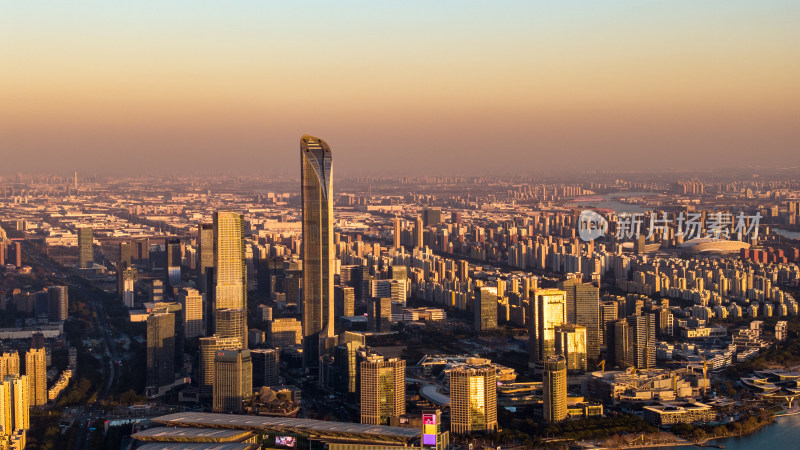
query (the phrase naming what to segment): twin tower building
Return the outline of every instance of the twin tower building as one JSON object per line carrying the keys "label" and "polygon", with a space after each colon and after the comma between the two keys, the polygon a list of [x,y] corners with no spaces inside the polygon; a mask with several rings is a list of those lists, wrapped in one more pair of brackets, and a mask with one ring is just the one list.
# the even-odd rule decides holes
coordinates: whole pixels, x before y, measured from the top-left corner
{"label": "twin tower building", "polygon": [[[317,367],[321,356],[331,353],[336,344],[336,337],[334,333],[334,270],[332,168],[332,153],[326,142],[313,136],[306,135],[301,138],[300,148],[301,160],[302,227],[303,290],[303,310],[302,314],[304,367],[309,368]],[[232,212],[215,212],[214,217],[214,274],[208,273],[209,281],[213,280],[209,317],[211,328],[219,336],[239,338],[242,348],[247,348],[247,291],[247,281],[244,254],[244,227],[242,215]]]}

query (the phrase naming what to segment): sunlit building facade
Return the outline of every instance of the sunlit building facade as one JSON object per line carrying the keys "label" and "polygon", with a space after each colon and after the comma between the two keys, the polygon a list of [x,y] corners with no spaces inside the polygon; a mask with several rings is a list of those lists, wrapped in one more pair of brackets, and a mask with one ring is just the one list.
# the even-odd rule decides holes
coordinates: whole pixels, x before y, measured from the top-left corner
{"label": "sunlit building facade", "polygon": [[319,366],[319,355],[329,353],[335,344],[334,313],[334,270],[333,221],[332,153],[326,142],[313,136],[305,135],[301,138],[300,152],[301,156],[302,232],[303,286],[303,330],[304,364],[306,368]]}
{"label": "sunlit building facade", "polygon": [[465,434],[475,432],[490,432],[496,430],[498,426],[497,417],[497,401],[496,368],[489,364],[472,365],[466,364],[452,370],[449,375],[451,407],[451,432]]}
{"label": "sunlit building facade", "polygon": [[[244,246],[244,223],[242,215],[234,212],[226,211],[218,211],[213,214],[214,246],[214,282],[215,290],[213,294],[214,310],[214,332],[219,334],[216,329],[224,329],[229,336],[239,337],[243,348],[247,348],[246,299],[247,283]],[[242,310],[241,314],[226,314],[223,319],[217,312],[224,309],[235,310]],[[235,322],[219,323],[227,320],[234,320]]]}
{"label": "sunlit building facade", "polygon": [[549,357],[555,355],[555,333],[556,327],[567,322],[566,317],[566,292],[558,289],[541,289],[535,291],[531,302],[529,322],[531,344],[530,364],[534,365],[543,361]]}

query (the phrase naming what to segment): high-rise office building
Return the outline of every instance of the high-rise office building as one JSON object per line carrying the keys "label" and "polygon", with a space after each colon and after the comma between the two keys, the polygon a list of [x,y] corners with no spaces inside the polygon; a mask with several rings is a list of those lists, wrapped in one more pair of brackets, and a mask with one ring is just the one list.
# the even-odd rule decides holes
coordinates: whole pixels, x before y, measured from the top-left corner
{"label": "high-rise office building", "polygon": [[[244,244],[244,223],[242,215],[234,212],[218,211],[213,214],[214,246],[214,309],[215,316],[213,322],[215,329],[207,331],[225,336],[234,336],[239,337],[243,348],[247,347],[246,305],[247,283]],[[224,318],[219,314],[223,310],[242,310],[241,315],[229,314],[223,314]],[[235,320],[229,323],[221,323],[222,320]],[[216,330],[225,328],[223,334]]]}
{"label": "high-rise office building", "polygon": [[367,310],[368,322],[368,327],[369,331],[378,332],[387,332],[391,331],[391,320],[392,302],[391,298],[374,298],[369,301]]}
{"label": "high-rise office building", "polygon": [[540,289],[535,291],[530,303],[529,327],[530,343],[531,350],[530,357],[531,366],[542,362],[550,356],[555,355],[555,327],[566,323],[566,292],[558,289]]}
{"label": "high-rise office building", "polygon": [[599,359],[599,354],[602,330],[600,323],[600,304],[599,287],[591,283],[581,283],[580,278],[569,278],[566,280],[559,282],[559,289],[566,291],[566,300],[567,322],[577,324],[586,327],[587,337],[587,355],[589,359],[595,360]]}
{"label": "high-rise office building", "polygon": [[558,422],[565,419],[568,413],[567,404],[567,370],[565,360],[563,356],[558,355],[548,357],[543,363],[543,420],[548,423]]}
{"label": "high-rise office building", "polygon": [[67,286],[53,286],[48,288],[48,312],[50,321],[65,321],[68,317],[68,291]]}
{"label": "high-rise office building", "polygon": [[263,386],[275,386],[279,384],[280,350],[276,348],[271,349],[259,349],[251,350],[250,353],[252,364],[252,383],[256,391]]}
{"label": "high-rise office building", "polygon": [[127,266],[131,266],[132,262],[132,258],[131,243],[129,242],[120,242],[119,247],[120,257],[118,262],[126,264]]}
{"label": "high-rise office building", "polygon": [[19,354],[16,350],[8,352],[5,352],[0,355],[0,380],[4,379],[8,376],[15,376],[20,375],[20,359]]}
{"label": "high-rise office building", "polygon": [[339,344],[334,350],[334,360],[331,377],[331,387],[338,392],[348,394],[355,394],[358,390],[358,374],[357,351],[364,346],[360,342],[348,341]]}
{"label": "high-rise office building", "polygon": [[301,156],[302,230],[303,288],[303,327],[304,367],[309,368],[318,366],[320,355],[329,353],[335,344],[334,313],[334,294],[333,289],[334,277],[333,214],[332,153],[326,142],[313,136],[305,135],[301,138],[300,152]]}
{"label": "high-rise office building", "polygon": [[[608,330],[609,328],[608,324],[612,323],[618,319],[619,309],[617,304],[613,302],[603,302],[600,306],[600,327],[601,331],[599,335],[600,339],[600,345],[608,347],[608,342],[613,342],[613,336],[609,338]],[[607,360],[609,363],[614,360]]]}
{"label": "high-rise office building", "polygon": [[415,220],[415,226],[413,232],[413,236],[414,248],[424,248],[424,227],[423,220],[421,216],[417,216]]}
{"label": "high-rise office building", "polygon": [[90,227],[77,227],[78,241],[78,268],[92,268],[94,263],[93,244],[93,229]]}
{"label": "high-rise office building", "polygon": [[214,230],[213,223],[202,223],[198,224],[197,239],[197,256],[198,284],[200,291],[205,293],[208,285],[207,276],[208,278],[207,269],[214,268]]}
{"label": "high-rise office building", "polygon": [[218,350],[215,355],[215,360],[214,364],[215,372],[213,384],[213,412],[236,413],[243,411],[243,402],[249,399],[253,394],[252,371],[252,364],[249,350],[243,349]]}
{"label": "high-rise office building", "polygon": [[568,370],[573,371],[587,371],[587,328],[581,325],[569,324],[563,324],[556,327],[556,353],[560,355],[564,356]]}
{"label": "high-rise office building", "polygon": [[599,305],[600,305],[599,288],[591,283],[583,283],[574,286],[575,296],[576,324],[586,327],[586,349],[588,358],[595,361],[599,359],[600,351],[600,339],[601,333]]}
{"label": "high-rise office building", "polygon": [[349,286],[335,286],[335,314],[337,321],[341,316],[350,317],[354,316],[355,300],[355,295],[354,288]]}
{"label": "high-rise office building", "polygon": [[173,287],[180,285],[181,281],[181,267],[182,263],[181,240],[178,238],[166,238],[165,243],[166,263],[165,267],[167,280],[170,286]]}
{"label": "high-rise office building", "polygon": [[146,385],[157,390],[159,387],[171,384],[175,381],[175,315],[167,312],[160,312],[147,315],[147,338]]}
{"label": "high-rise office building", "polygon": [[498,306],[498,301],[497,288],[493,287],[481,287],[475,289],[474,318],[474,328],[476,332],[479,332],[496,329],[498,325],[498,316],[497,312]]}
{"label": "high-rise office building", "polygon": [[393,246],[395,249],[399,249],[401,245],[401,230],[402,232],[401,223],[399,217],[395,217],[393,220]]}
{"label": "high-rise office building", "polygon": [[497,416],[497,398],[496,369],[493,365],[480,363],[472,364],[468,359],[467,364],[455,367],[449,374],[451,415],[451,432],[465,434],[478,431],[485,432],[495,431],[498,427]]}
{"label": "high-rise office building", "polygon": [[45,405],[47,402],[47,380],[46,351],[43,347],[36,349],[29,349],[26,353],[25,357],[26,363],[26,375],[30,384],[29,389],[29,399],[30,405],[35,406]]}
{"label": "high-rise office building", "polygon": [[182,288],[178,291],[177,298],[182,307],[184,320],[184,329],[185,337],[188,339],[203,335],[203,298],[198,289],[188,288]]}
{"label": "high-rise office building", "polygon": [[211,394],[213,388],[215,373],[214,363],[215,363],[216,352],[220,350],[231,349],[237,349],[241,347],[241,340],[237,337],[222,337],[214,335],[215,336],[201,337],[199,346],[200,352],[199,370],[198,382],[202,392],[206,394]]}
{"label": "high-rise office building", "polygon": [[609,360],[613,361],[615,365],[623,369],[631,366],[633,359],[632,350],[630,345],[631,340],[629,324],[626,320],[622,319],[608,324],[609,328],[609,342],[607,343]]}
{"label": "high-rise office building", "polygon": [[641,315],[627,317],[629,327],[630,351],[633,359],[629,362],[638,369],[647,369],[655,367],[655,314],[645,314]]}
{"label": "high-rise office building", "polygon": [[398,418],[405,413],[405,361],[397,358],[386,360],[381,356],[371,354],[366,361],[362,361],[360,367],[361,422],[365,424],[380,425],[388,425],[392,418]]}
{"label": "high-rise office building", "polygon": [[150,245],[149,238],[140,238],[134,240],[131,247],[132,253],[132,263],[140,267],[149,267],[150,263]]}

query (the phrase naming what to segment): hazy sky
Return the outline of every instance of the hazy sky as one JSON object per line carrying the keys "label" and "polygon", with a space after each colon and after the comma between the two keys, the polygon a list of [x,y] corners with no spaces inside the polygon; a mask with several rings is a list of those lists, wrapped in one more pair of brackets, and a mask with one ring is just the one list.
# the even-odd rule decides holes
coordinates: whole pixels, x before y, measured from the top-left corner
{"label": "hazy sky", "polygon": [[0,1],[0,172],[163,173],[299,173],[299,138],[307,132],[327,140],[334,153],[334,174],[449,174],[547,171],[551,169],[797,165],[800,155],[800,1],[461,1],[168,1]]}

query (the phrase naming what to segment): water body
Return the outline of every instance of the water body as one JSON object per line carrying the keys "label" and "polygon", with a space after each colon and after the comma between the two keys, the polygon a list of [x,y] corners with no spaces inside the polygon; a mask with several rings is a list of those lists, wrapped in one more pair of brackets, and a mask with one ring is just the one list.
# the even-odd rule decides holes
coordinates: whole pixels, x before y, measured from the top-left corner
{"label": "water body", "polygon": [[755,433],[745,436],[712,440],[705,443],[706,447],[694,446],[684,446],[662,447],[650,448],[654,450],[683,449],[714,449],[709,445],[717,445],[724,446],[724,450],[741,450],[764,449],[777,450],[800,449],[800,415],[794,415],[792,416],[776,417],[774,423],[765,427]]}
{"label": "water body", "polygon": [[576,202],[576,205],[580,207],[595,208],[612,210],[618,213],[623,212],[632,213],[645,212],[649,210],[639,205],[625,203],[616,199],[623,197],[630,197],[646,195],[652,195],[652,193],[644,192],[620,192],[611,194],[597,195],[593,197],[599,197],[603,200],[591,201],[582,201]]}

